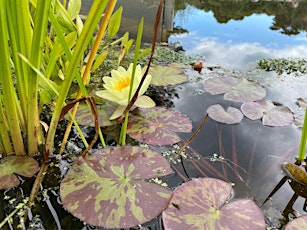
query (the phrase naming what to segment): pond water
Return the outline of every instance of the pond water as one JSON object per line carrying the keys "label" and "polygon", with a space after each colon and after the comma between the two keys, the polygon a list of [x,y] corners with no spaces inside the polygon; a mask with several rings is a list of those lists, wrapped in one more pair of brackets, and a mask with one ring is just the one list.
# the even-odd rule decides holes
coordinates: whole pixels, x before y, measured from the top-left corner
{"label": "pond water", "polygon": [[[164,103],[186,115],[192,120],[194,129],[199,125],[206,114],[206,110],[210,105],[219,103],[225,107],[230,106],[240,108],[241,103],[236,103],[224,100],[222,95],[213,96],[204,91],[204,80],[218,76],[229,76],[242,77],[256,81],[266,88],[267,92],[266,99],[289,107],[295,116],[304,113],[296,104],[297,97],[307,98],[307,79],[306,75],[283,74],[279,75],[275,72],[267,72],[255,68],[258,60],[262,58],[280,58],[284,57],[301,58],[307,58],[307,1],[230,1],[208,0],[166,0],[165,10],[158,37],[160,42],[169,43],[177,49],[181,47],[188,55],[195,56],[205,65],[200,73],[192,70],[185,70],[189,78],[189,82],[176,87],[166,87],[162,89],[161,98]],[[226,125],[216,122],[209,118],[202,129],[186,150],[191,159],[184,162],[186,170],[190,177],[210,176],[223,179],[234,183],[235,198],[253,198],[257,204],[261,204],[283,176],[280,165],[284,162],[294,162],[299,146],[301,130],[293,124],[286,127],[274,127],[263,126],[260,121],[252,121],[246,118],[238,125]],[[117,5],[123,5],[124,9],[121,27],[122,31],[129,31],[132,37],[135,36],[137,25],[140,17],[145,16],[145,24],[143,40],[147,42],[151,40],[154,21],[159,0],[119,0]],[[51,189],[48,195],[44,194],[45,202],[43,206],[34,211],[41,214],[41,218],[51,222],[45,229],[55,229],[59,228],[70,229],[100,229],[85,225],[77,220],[65,211],[61,205],[58,192]],[[291,187],[286,183],[263,208],[268,225],[274,229],[280,228],[285,221],[281,214],[293,194]],[[170,187],[174,187],[183,181],[177,174],[165,179]],[[303,206],[304,200],[299,197],[292,208],[304,215]],[[157,218],[147,225],[152,229],[161,229],[161,219]],[[83,0],[82,14],[86,14],[93,0]],[[45,180],[51,184],[60,179],[50,173]],[[30,190],[24,183],[23,187],[16,189],[22,196],[24,192]],[[61,161],[60,166],[61,170],[68,167],[71,162]],[[184,139],[188,139],[191,134],[179,134]],[[200,159],[202,163],[197,165],[199,170],[195,167],[195,162]],[[175,167],[183,174],[182,168],[180,164]],[[42,225],[39,220],[36,224],[37,230]],[[218,159],[212,159],[216,152]],[[56,169],[56,174],[62,174]]]}
{"label": "pond water", "polygon": [[227,67],[234,68],[246,69],[250,68],[255,61],[261,58],[279,58],[284,57],[307,58],[307,45],[306,28],[307,24],[306,15],[306,1],[300,1],[294,6],[292,2],[280,1],[208,1],[176,1],[178,9],[176,10],[174,20],[174,28],[181,32],[181,34],[174,34],[169,37],[169,42],[174,42],[179,41],[188,54],[202,54],[207,62],[220,64]]}

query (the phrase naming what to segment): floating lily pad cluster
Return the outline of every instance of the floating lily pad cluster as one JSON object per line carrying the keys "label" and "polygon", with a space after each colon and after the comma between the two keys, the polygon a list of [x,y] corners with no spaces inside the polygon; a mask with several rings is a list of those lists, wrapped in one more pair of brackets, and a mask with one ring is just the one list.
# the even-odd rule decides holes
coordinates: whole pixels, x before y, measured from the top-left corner
{"label": "floating lily pad cluster", "polygon": [[[151,220],[157,216],[168,206],[172,191],[157,184],[148,181],[167,175],[172,173],[169,162],[157,152],[141,147],[123,146],[125,147],[104,148],[84,157],[79,157],[70,168],[65,178],[61,183],[61,197],[64,207],[75,216],[88,223],[97,226],[102,226],[108,228],[128,228]],[[176,111],[159,107],[144,109],[139,108],[130,114],[127,130],[127,134],[131,137],[143,143],[154,145],[170,145],[182,140],[175,132],[191,132],[192,128],[192,123],[187,117]],[[168,67],[157,67],[151,71],[155,84],[160,85],[177,84],[187,80],[181,71]],[[83,122],[87,120],[92,120],[91,116],[87,115],[81,117],[84,125],[91,125],[92,121],[88,123]],[[105,111],[102,114],[108,118],[112,111]],[[104,120],[102,124],[107,124]]]}
{"label": "floating lily pad cluster", "polygon": [[278,106],[271,102],[266,100],[263,100],[266,95],[265,89],[257,83],[249,81],[243,78],[242,79],[231,77],[214,77],[216,78],[211,78],[205,81],[204,86],[205,90],[213,95],[224,93],[224,99],[236,102],[242,102],[241,111],[239,109],[232,107],[228,107],[226,111],[221,105],[213,105],[208,108],[207,111],[209,115],[212,119],[222,123],[231,124],[240,123],[243,118],[243,114],[247,117],[252,120],[262,119],[263,125],[272,126],[287,126],[293,122],[293,115],[290,109],[284,106]]}
{"label": "floating lily pad cluster", "polygon": [[262,119],[262,121],[263,125],[272,126],[285,126],[290,125],[293,121],[293,116],[289,108],[284,106],[277,106],[272,103],[273,102],[262,100],[259,101],[246,103],[244,103],[241,107],[242,111],[245,116],[252,120]]}

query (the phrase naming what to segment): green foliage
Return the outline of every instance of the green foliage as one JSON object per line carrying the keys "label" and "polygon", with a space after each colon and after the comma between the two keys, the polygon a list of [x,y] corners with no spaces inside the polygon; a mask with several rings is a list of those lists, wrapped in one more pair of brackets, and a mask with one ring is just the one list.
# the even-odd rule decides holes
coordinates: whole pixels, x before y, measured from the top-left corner
{"label": "green foliage", "polygon": [[295,59],[285,58],[281,58],[279,59],[262,59],[258,61],[258,67],[267,71],[275,71],[279,74],[285,73],[289,74],[293,73],[297,75],[303,74],[307,73],[307,61],[304,59]]}
{"label": "green foliage", "polygon": [[123,8],[121,7],[119,7],[117,11],[111,16],[110,21],[108,27],[108,34],[109,38],[112,38],[118,33],[120,26],[121,19],[122,15]]}
{"label": "green foliage", "polygon": [[300,146],[298,154],[298,162],[301,163],[304,161],[305,156],[306,152],[307,138],[307,109],[306,107],[305,113],[303,126],[302,131],[301,137]]}
{"label": "green foliage", "polygon": [[[57,0],[39,1],[12,1],[6,0],[1,2],[0,19],[0,43],[1,47],[0,54],[0,80],[2,87],[0,91],[0,121],[1,127],[0,148],[4,155],[14,152],[18,155],[27,154],[37,154],[39,145],[44,143],[45,138],[39,121],[40,111],[44,104],[56,102],[56,107],[52,113],[53,117],[49,128],[46,149],[50,155],[53,144],[53,140],[60,112],[65,103],[68,91],[73,80],[76,79],[84,95],[88,95],[81,78],[82,67],[87,64],[84,54],[85,50],[89,48],[99,21],[109,1],[97,0],[93,2],[93,7],[84,25],[78,15],[81,7],[81,0],[75,0],[69,1],[67,8]],[[94,69],[98,68],[103,62],[107,56],[109,48],[123,41],[126,46],[125,51],[121,56],[122,60],[132,44],[128,34],[122,38],[112,41],[119,29],[122,12],[122,8],[119,8],[116,13],[112,16],[108,26],[108,38],[102,43],[102,53],[96,56]]]}

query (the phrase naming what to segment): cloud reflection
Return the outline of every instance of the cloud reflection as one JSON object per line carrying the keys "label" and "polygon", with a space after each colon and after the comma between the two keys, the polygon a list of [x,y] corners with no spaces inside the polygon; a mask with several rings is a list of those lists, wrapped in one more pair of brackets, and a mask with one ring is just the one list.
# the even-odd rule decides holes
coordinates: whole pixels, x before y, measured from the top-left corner
{"label": "cloud reflection", "polygon": [[[256,61],[262,58],[307,58],[307,45],[302,44],[294,45],[288,45],[282,48],[276,43],[272,42],[265,45],[255,42],[251,43],[249,42],[235,43],[231,40],[220,42],[217,37],[202,37],[197,35],[197,32],[191,32],[188,34],[183,34],[170,37],[170,42],[179,41],[190,56],[198,54],[204,56],[205,60],[209,63],[220,65],[224,67],[236,69],[249,69],[254,66]],[[301,41],[307,38],[303,37],[297,37]]]}

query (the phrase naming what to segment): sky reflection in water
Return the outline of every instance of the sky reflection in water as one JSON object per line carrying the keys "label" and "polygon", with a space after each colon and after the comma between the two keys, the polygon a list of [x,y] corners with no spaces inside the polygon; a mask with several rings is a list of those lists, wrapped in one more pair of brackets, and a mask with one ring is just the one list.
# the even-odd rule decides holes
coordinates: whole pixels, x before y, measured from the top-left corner
{"label": "sky reflection in water", "polygon": [[177,11],[175,18],[175,27],[180,27],[190,32],[178,35],[173,35],[169,38],[169,42],[174,42],[179,41],[188,54],[194,55],[199,54],[204,56],[207,62],[237,69],[249,69],[254,62],[261,58],[279,58],[284,57],[307,58],[307,41],[306,32],[291,36],[282,34],[278,31],[274,31],[269,28],[273,22],[273,17],[262,14],[254,14],[245,18],[241,21],[230,20],[227,24],[221,24],[216,21],[212,12],[206,12],[190,6],[184,11]]}

